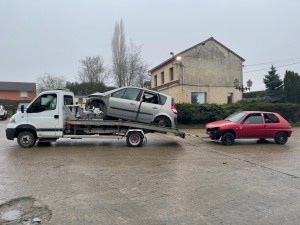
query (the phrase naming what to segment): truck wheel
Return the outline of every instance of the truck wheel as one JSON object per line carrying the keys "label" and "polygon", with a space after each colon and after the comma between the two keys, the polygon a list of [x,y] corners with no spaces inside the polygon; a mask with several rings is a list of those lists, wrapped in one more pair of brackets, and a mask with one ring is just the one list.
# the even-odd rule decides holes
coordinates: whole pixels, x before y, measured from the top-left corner
{"label": "truck wheel", "polygon": [[20,133],[17,138],[18,143],[21,147],[25,148],[29,148],[33,146],[36,142],[36,139],[32,132],[26,131],[24,131]]}
{"label": "truck wheel", "polygon": [[230,133],[226,132],[228,133],[224,133],[222,136],[221,140],[224,145],[228,146],[233,145],[235,141],[235,137],[234,134]]}
{"label": "truck wheel", "polygon": [[143,135],[141,134],[142,133],[137,131],[134,131],[130,132],[127,136],[127,145],[130,147],[140,147],[142,145],[143,141]]}
{"label": "truck wheel", "polygon": [[280,133],[277,133],[274,139],[277,144],[282,144],[282,145],[286,143],[288,139],[288,135],[287,134],[283,132],[278,132]]}

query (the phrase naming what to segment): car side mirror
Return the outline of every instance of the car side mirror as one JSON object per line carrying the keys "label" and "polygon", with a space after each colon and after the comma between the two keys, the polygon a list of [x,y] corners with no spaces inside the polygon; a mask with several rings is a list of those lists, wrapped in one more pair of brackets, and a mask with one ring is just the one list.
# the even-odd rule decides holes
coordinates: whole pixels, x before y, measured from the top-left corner
{"label": "car side mirror", "polygon": [[21,105],[21,112],[24,113],[24,105]]}

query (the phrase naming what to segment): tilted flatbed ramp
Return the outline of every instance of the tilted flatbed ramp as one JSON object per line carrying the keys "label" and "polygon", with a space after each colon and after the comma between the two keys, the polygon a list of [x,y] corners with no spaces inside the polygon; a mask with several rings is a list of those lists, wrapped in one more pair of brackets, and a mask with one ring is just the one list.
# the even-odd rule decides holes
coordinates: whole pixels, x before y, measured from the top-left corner
{"label": "tilted flatbed ramp", "polygon": [[185,138],[185,132],[180,131],[176,128],[162,127],[156,125],[150,124],[141,123],[129,121],[119,120],[110,120],[96,119],[93,119],[89,120],[70,120],[66,122],[67,125],[80,126],[94,126],[98,127],[105,126],[126,127],[130,129],[138,129],[145,130],[153,132],[169,133],[173,133],[178,136]]}

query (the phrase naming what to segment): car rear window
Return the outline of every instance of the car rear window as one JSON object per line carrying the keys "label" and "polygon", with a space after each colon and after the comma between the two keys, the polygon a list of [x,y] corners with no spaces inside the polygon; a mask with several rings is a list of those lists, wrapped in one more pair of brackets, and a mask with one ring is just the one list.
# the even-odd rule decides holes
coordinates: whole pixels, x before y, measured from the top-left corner
{"label": "car rear window", "polygon": [[279,120],[276,115],[268,113],[267,113],[265,114],[264,115],[265,123],[279,123]]}
{"label": "car rear window", "polygon": [[167,99],[167,97],[162,95],[159,95],[160,99],[160,105],[164,105]]}

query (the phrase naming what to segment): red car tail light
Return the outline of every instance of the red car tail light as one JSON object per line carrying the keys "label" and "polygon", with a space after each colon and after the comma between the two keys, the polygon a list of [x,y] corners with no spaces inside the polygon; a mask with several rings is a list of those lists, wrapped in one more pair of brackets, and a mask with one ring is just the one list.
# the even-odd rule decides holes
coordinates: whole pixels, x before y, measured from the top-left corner
{"label": "red car tail light", "polygon": [[176,109],[172,104],[171,109],[175,114],[177,114],[177,110]]}

